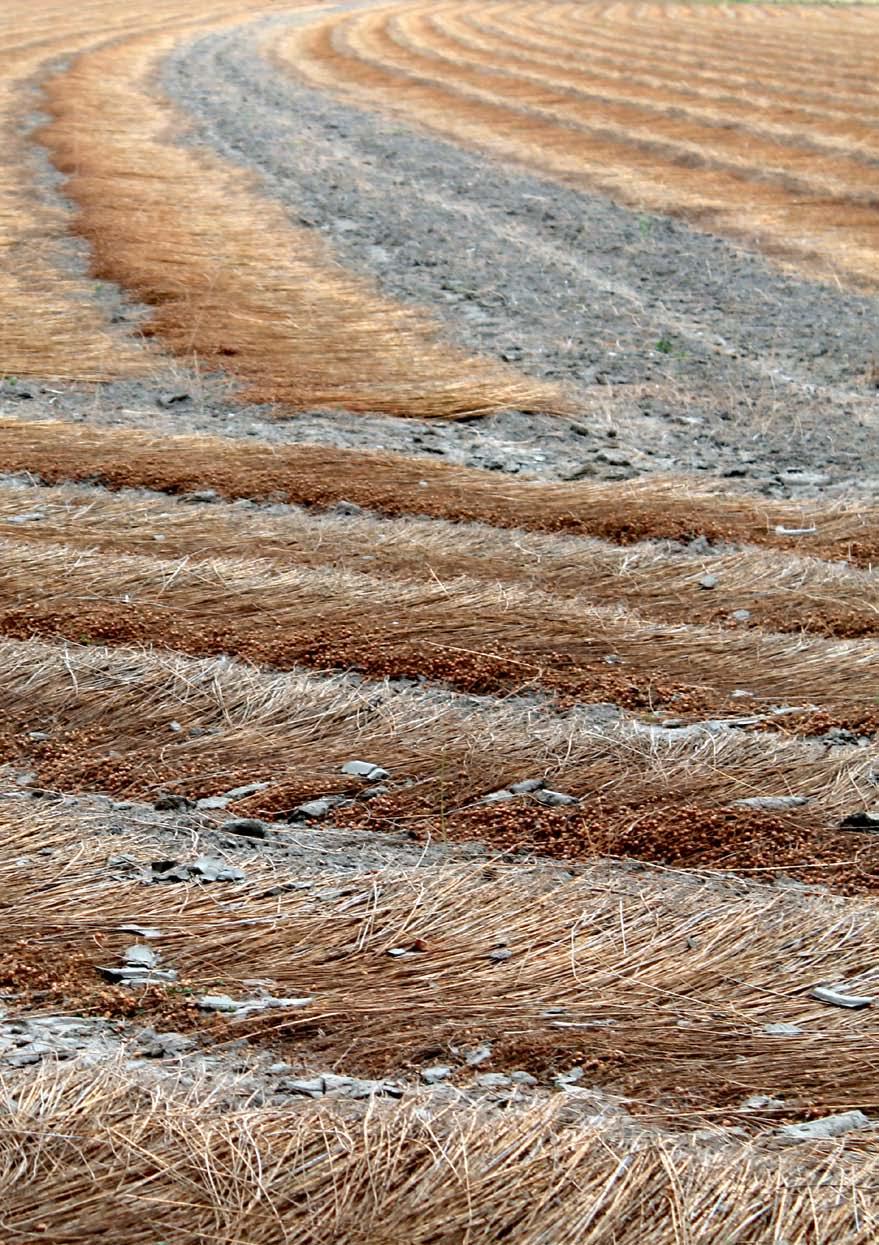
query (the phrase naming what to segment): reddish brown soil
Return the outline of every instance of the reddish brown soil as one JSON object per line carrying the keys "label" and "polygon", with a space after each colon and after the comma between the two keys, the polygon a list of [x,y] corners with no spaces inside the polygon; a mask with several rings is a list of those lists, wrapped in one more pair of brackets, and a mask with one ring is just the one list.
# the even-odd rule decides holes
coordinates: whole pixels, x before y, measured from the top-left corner
{"label": "reddish brown soil", "polygon": [[879,893],[879,835],[827,829],[820,816],[799,811],[788,815],[721,807],[657,797],[634,804],[588,799],[575,808],[548,809],[530,800],[480,806],[439,816],[423,807],[420,816],[413,816],[410,796],[380,797],[366,805],[338,811],[333,822],[354,828],[394,832],[408,830],[417,837],[482,842],[507,852],[548,855],[574,860],[603,855],[627,857],[675,867],[729,871],[767,881],[780,874],[850,893]]}

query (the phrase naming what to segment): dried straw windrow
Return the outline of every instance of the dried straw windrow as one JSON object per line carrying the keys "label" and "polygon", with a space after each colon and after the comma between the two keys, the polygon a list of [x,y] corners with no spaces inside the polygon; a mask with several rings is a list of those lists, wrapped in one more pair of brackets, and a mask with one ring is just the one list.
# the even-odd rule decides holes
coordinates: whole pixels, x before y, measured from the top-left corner
{"label": "dried straw windrow", "polygon": [[707,623],[790,632],[808,632],[852,638],[879,634],[879,580],[875,572],[806,557],[751,548],[729,553],[694,554],[659,542],[645,542],[624,548],[593,539],[504,530],[484,525],[290,508],[284,515],[249,507],[230,509],[212,503],[127,494],[120,497],[99,488],[0,485],[0,533],[31,544],[62,543],[75,548],[201,560],[247,556],[283,567],[334,567],[384,577],[442,585],[459,577],[531,587],[558,597],[585,595],[591,604],[625,603],[642,616],[669,622]]}
{"label": "dried straw windrow", "polygon": [[117,282],[155,310],[144,329],[186,360],[196,355],[202,366],[224,367],[244,382],[247,397],[299,409],[321,405],[423,417],[455,417],[513,408],[563,409],[567,405],[555,388],[519,377],[501,365],[469,357],[440,343],[429,319],[380,297],[366,280],[343,274],[325,243],[290,225],[283,209],[257,194],[237,171],[167,141],[175,115],[144,86],[157,57],[174,44],[174,35],[135,40],[86,55],[47,85],[47,106],[54,120],[39,133],[57,166],[67,175],[66,192],[80,207],[78,227],[92,246],[94,275]]}
{"label": "dried straw windrow", "polygon": [[723,169],[778,182],[793,190],[792,181],[806,174],[812,186],[854,202],[868,202],[876,187],[876,170],[866,166],[856,140],[867,127],[857,125],[847,144],[841,138],[827,148],[810,141],[810,128],[795,132],[788,127],[774,133],[770,113],[768,129],[757,109],[745,110],[747,119],[735,125],[736,113],[695,107],[670,87],[620,97],[602,81],[595,83],[588,67],[582,77],[576,69],[560,70],[538,54],[509,61],[504,54],[498,64],[498,47],[491,41],[475,44],[454,19],[463,15],[444,6],[436,12],[408,10],[394,17],[386,29],[397,47],[420,56],[429,56],[456,76],[463,69],[469,81],[477,81],[470,71],[489,69],[478,78],[484,84],[515,91],[516,98],[529,107],[544,104],[547,87],[559,94],[555,107],[559,120],[589,129],[596,126],[595,109],[600,108],[598,123],[603,133],[613,133],[622,143],[647,144],[671,157],[698,159],[701,169]]}
{"label": "dried straw windrow", "polygon": [[[812,984],[832,978],[862,996],[875,991],[877,923],[874,904],[668,874],[628,873],[617,865],[587,868],[576,878],[506,866],[438,865],[428,870],[389,869],[340,877],[328,892],[321,874],[268,870],[257,858],[241,858],[250,880],[209,885],[150,885],[121,877],[118,863],[99,871],[95,834],[107,854],[123,849],[132,874],[155,858],[155,844],[103,834],[94,813],[40,807],[36,801],[26,810],[0,810],[0,837],[33,850],[49,848],[29,870],[9,851],[3,869],[3,975],[16,983],[21,1009],[67,992],[67,1004],[88,1015],[168,1014],[188,1031],[204,1027],[216,1045],[244,1037],[303,1063],[342,1063],[348,1073],[414,1080],[427,1051],[490,1044],[493,1070],[525,1069],[546,1089],[566,1066],[588,1060],[591,1085],[623,1096],[632,1115],[691,1128],[709,1120],[766,1137],[777,1123],[831,1110],[879,1111],[879,1047],[866,1012],[831,1009],[811,996]],[[131,946],[133,913],[178,984],[172,990],[108,988],[96,971]],[[287,1013],[200,1018],[196,998],[220,984],[232,998],[245,997],[257,977],[275,996],[310,1000]],[[455,1085],[472,1087],[483,1068],[453,1057]],[[68,859],[85,837],[82,884],[74,885]],[[766,1029],[781,1022],[801,1031],[784,1035]],[[775,1104],[747,1102],[755,1093],[778,1099]]]}
{"label": "dried straw windrow", "polygon": [[466,691],[515,693],[535,688],[558,694],[562,702],[612,700],[629,707],[704,715],[737,709],[732,693],[745,690],[752,710],[759,712],[781,701],[857,710],[872,706],[879,683],[879,642],[871,639],[839,641],[654,623],[618,608],[592,606],[585,598],[560,599],[532,588],[490,584],[463,577],[443,583],[414,584],[328,567],[300,567],[284,570],[250,560],[172,561],[166,558],[73,551],[65,545],[38,546],[0,538],[0,631],[18,637],[54,635],[72,642],[152,643],[196,656],[230,654],[266,666],[287,670],[298,664],[324,669],[353,667],[372,676],[441,678]]}
{"label": "dried straw windrow", "polygon": [[24,115],[34,106],[26,88],[41,63],[64,48],[60,41],[53,46],[40,45],[0,59],[0,142],[4,153],[0,177],[0,310],[0,377],[34,375],[53,379],[100,380],[145,373],[156,363],[139,343],[113,330],[107,318],[92,299],[90,281],[70,272],[71,265],[63,250],[67,221],[65,212],[42,201],[32,185],[36,178],[21,129]]}
{"label": "dried straw windrow", "polygon": [[309,444],[270,446],[205,436],[159,437],[146,432],[65,423],[0,420],[0,472],[21,472],[49,483],[79,480],[100,483],[111,489],[135,486],[179,494],[210,487],[225,498],[283,501],[321,508],[346,499],[385,515],[419,515],[535,531],[586,534],[626,545],[648,538],[691,539],[702,534],[715,543],[748,543],[868,566],[879,561],[879,515],[872,505],[769,500],[711,490],[685,477],[617,483],[503,480],[496,473],[396,455]]}
{"label": "dried straw windrow", "polygon": [[[678,25],[671,42],[657,25],[650,31],[640,20],[635,41],[630,14],[618,9],[613,25],[580,20],[589,7],[558,6],[555,23],[536,23],[530,5],[507,9],[435,8],[425,15],[446,49],[478,58],[491,49],[496,62],[530,74],[538,68],[555,84],[576,88],[577,96],[598,94],[610,102],[654,107],[661,115],[678,109],[681,115],[714,125],[737,126],[756,134],[796,141],[815,150],[853,153],[853,140],[874,142],[873,120],[879,117],[879,102],[859,95],[848,100],[836,93],[832,103],[821,104],[815,93],[803,92],[803,63],[778,56],[777,45],[758,52],[761,37],[754,28],[748,34],[747,58],[718,23],[691,11],[686,26]],[[829,67],[818,40],[811,40],[808,72],[826,73]],[[832,35],[847,50],[846,71],[852,72],[854,58],[845,16]],[[759,85],[752,78],[756,64],[761,68]],[[806,29],[806,13],[801,10],[801,29]],[[709,67],[705,54],[710,47],[712,62]]]}
{"label": "dried straw windrow", "polygon": [[[706,94],[723,92],[723,104],[728,102],[727,93],[739,87],[739,94],[758,104],[783,100],[808,108],[810,117],[858,116],[856,85],[870,76],[874,59],[871,46],[862,37],[876,19],[866,7],[857,14],[843,8],[834,11],[818,6],[801,6],[793,23],[790,14],[773,14],[774,21],[728,9],[719,14],[692,8],[675,14],[687,20],[673,28],[666,24],[645,25],[643,14],[622,6],[615,11],[613,24],[600,25],[590,7],[562,3],[555,11],[559,26],[539,22],[539,12],[527,6],[497,6],[477,19],[487,16],[493,25],[501,12],[508,19],[509,29],[529,46],[544,46],[576,56],[588,47],[615,63],[627,52],[636,68],[650,67],[651,73]],[[846,50],[845,76],[829,76],[835,66],[833,46]],[[877,106],[867,96],[860,115],[871,117]],[[755,65],[761,70],[759,84],[752,78]],[[652,18],[664,11],[658,7],[648,10]],[[827,41],[814,37],[820,32]]]}
{"label": "dried straw windrow", "polygon": [[[720,1136],[690,1138],[603,1124],[600,1113],[584,1118],[563,1101],[507,1110],[472,1110],[423,1092],[400,1104],[380,1102],[231,1109],[207,1083],[188,1090],[145,1085],[127,1068],[112,1065],[105,1070],[50,1068],[16,1093],[2,1141],[3,1193],[9,1231],[25,1240],[39,1233],[70,1245],[87,1245],[110,1220],[119,1245],[152,1245],[159,1238],[190,1245],[209,1240],[269,1245],[285,1239],[313,1245],[331,1238],[340,1245],[380,1245],[405,1240],[417,1245],[486,1245],[504,1238],[530,1245],[549,1239],[561,1245],[609,1245],[627,1237],[661,1245],[686,1238],[758,1244],[772,1238],[803,1245],[811,1241],[856,1241],[875,1218],[876,1159],[865,1143],[852,1142],[844,1155],[818,1147],[767,1154],[740,1140],[724,1145]],[[16,1177],[26,1161],[30,1180]]]}
{"label": "dried straw windrow", "polygon": [[224,0],[201,0],[185,5],[179,0],[128,0],[123,7],[109,0],[73,4],[49,0],[4,0],[0,14],[0,145],[4,155],[0,176],[0,310],[0,377],[25,376],[89,382],[152,374],[162,360],[160,351],[114,323],[96,299],[94,286],[69,250],[69,214],[40,190],[40,170],[31,150],[28,118],[35,108],[34,82],[48,64],[121,34],[131,37],[138,30],[161,29],[165,36],[176,27],[180,36],[206,25],[227,23],[234,12],[240,21],[250,13],[275,7],[270,0],[239,0],[232,10]]}
{"label": "dried straw windrow", "polygon": [[[569,24],[582,52],[576,67],[558,68],[521,36],[514,49],[489,26],[482,29],[481,42],[460,31],[473,6],[443,3],[335,15],[291,34],[277,48],[276,59],[315,82],[412,118],[457,140],[480,146],[501,157],[537,167],[567,182],[595,187],[643,208],[680,213],[713,230],[758,242],[769,252],[821,272],[844,272],[850,280],[875,285],[879,274],[870,196],[877,146],[860,121],[837,116],[833,139],[811,138],[815,123],[808,118],[799,128],[786,127],[786,96],[748,111],[726,111],[723,68],[728,59],[734,86],[742,87],[742,65],[768,60],[771,73],[792,55],[804,73],[820,75],[832,62],[814,52],[815,20],[799,10],[775,9],[762,26],[731,22],[720,9],[706,19],[697,11],[590,6],[575,13],[565,5],[553,13],[557,42],[563,40]],[[667,74],[680,41],[705,39],[707,26],[712,45],[712,71],[721,79],[706,111],[704,97],[697,108],[676,96],[676,87],[690,80],[682,65],[675,79],[634,94],[627,83],[620,98],[590,71],[593,28],[600,54],[608,38],[628,48],[634,40]],[[834,47],[850,45],[854,54],[840,77],[836,58],[829,107],[867,97],[867,107],[878,107],[875,58],[862,49],[878,27],[874,13],[833,18]],[[504,26],[508,12],[521,23],[523,6],[503,4],[489,10],[495,25]],[[787,78],[796,103],[802,82],[791,65]],[[651,49],[650,19],[662,28]]]}
{"label": "dried straw windrow", "polygon": [[[600,727],[585,709],[560,716],[521,702],[477,704],[442,693],[300,674],[270,674],[223,659],[193,661],[177,655],[5,641],[0,649],[0,670],[7,706],[1,758],[32,772],[40,789],[96,791],[151,799],[168,792],[192,798],[215,795],[254,781],[268,783],[261,792],[234,802],[233,812],[282,822],[308,819],[300,804],[332,794],[354,802],[332,814],[336,822],[359,829],[402,830],[424,837],[483,839],[503,848],[572,856],[612,854],[773,876],[779,870],[853,891],[875,889],[879,850],[876,837],[835,828],[843,816],[870,805],[877,762],[875,747],[837,747],[729,730],[657,731],[623,719]],[[553,810],[528,795],[504,804],[480,803],[480,797],[527,778],[581,798],[578,804]],[[392,776],[383,796],[342,773],[343,763],[360,754],[386,766]],[[735,802],[764,797],[795,796],[792,812],[765,811]]]}

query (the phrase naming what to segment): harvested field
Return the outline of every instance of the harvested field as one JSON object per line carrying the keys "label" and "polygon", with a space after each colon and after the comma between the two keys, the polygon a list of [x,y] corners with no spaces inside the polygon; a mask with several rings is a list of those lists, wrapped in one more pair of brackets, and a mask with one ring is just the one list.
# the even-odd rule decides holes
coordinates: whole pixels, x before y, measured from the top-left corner
{"label": "harvested field", "polygon": [[0,18],[0,570],[0,1187],[4,1244],[219,1245],[494,1245],[837,1245],[876,1239],[879,1156],[879,578],[879,217],[879,9],[841,6],[421,2],[306,5],[283,0],[8,1]]}

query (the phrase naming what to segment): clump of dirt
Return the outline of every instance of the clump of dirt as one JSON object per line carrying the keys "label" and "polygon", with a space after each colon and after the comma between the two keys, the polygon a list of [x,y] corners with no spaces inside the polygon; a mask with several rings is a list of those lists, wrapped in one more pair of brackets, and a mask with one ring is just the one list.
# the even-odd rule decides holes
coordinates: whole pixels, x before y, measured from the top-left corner
{"label": "clump of dirt", "polygon": [[764,728],[775,730],[781,733],[804,736],[809,738],[823,735],[834,730],[846,731],[857,737],[871,737],[879,733],[879,707],[853,706],[849,709],[819,710],[790,714],[763,724]]}

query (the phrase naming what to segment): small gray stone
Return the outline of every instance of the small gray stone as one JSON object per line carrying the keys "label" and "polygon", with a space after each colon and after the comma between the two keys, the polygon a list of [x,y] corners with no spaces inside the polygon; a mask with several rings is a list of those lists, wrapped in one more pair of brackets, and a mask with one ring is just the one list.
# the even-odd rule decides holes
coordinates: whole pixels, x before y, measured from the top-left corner
{"label": "small gray stone", "polygon": [[816,487],[830,484],[830,477],[824,473],[791,470],[780,473],[778,478],[784,484],[796,486],[807,486]]}
{"label": "small gray stone", "polygon": [[162,1058],[166,1056],[175,1057],[192,1048],[192,1039],[183,1034],[172,1031],[158,1033],[151,1029],[147,1029],[138,1035],[139,1046],[138,1055],[143,1058]]}
{"label": "small gray stone", "polygon": [[762,1032],[767,1035],[789,1037],[801,1036],[803,1032],[801,1028],[794,1024],[782,1023],[775,1023],[773,1024],[767,1024],[762,1027]]}
{"label": "small gray stone", "polygon": [[509,785],[508,790],[514,794],[530,794],[540,790],[546,785],[544,779],[529,779]]}
{"label": "small gray stone", "polygon": [[173,794],[165,794],[156,799],[153,806],[156,811],[186,811],[195,807],[195,802],[185,796]]}
{"label": "small gray stone", "polygon": [[220,810],[225,809],[230,801],[229,797],[225,796],[213,796],[200,799],[196,802],[196,807],[200,810],[205,811]]}
{"label": "small gray stone", "polygon": [[144,984],[162,984],[174,982],[177,978],[177,972],[173,970],[165,970],[148,967],[144,965],[124,965],[120,967],[96,966],[96,971],[107,980],[117,984],[139,985]]}
{"label": "small gray stone", "polygon": [[197,1000],[197,1005],[201,1010],[210,1011],[234,1013],[238,1010],[239,1004],[229,996],[224,994],[211,995],[203,996]]}
{"label": "small gray stone", "polygon": [[147,939],[156,939],[161,937],[161,930],[157,927],[148,927],[137,924],[127,923],[119,926],[115,927],[117,932],[132,934]]}
{"label": "small gray stone", "polygon": [[820,737],[821,741],[830,746],[859,746],[860,742],[863,737],[859,736],[854,732],[845,728],[833,727],[828,730]]}
{"label": "small gray stone", "polygon": [[[144,875],[144,880],[163,883],[178,883],[190,881],[192,877],[191,871],[188,865],[172,860],[151,861],[148,874]],[[112,864],[119,858],[113,858],[108,863]],[[118,860],[119,864],[128,864],[123,860]]]}
{"label": "small gray stone", "polygon": [[278,1083],[279,1091],[315,1098],[330,1094],[356,1099],[363,1099],[378,1095],[400,1098],[403,1092],[401,1088],[391,1083],[343,1076],[335,1074],[326,1075],[310,1078],[285,1078]]}
{"label": "small gray stone", "polygon": [[328,1094],[335,1094],[354,1099],[366,1099],[377,1095],[398,1098],[402,1097],[402,1089],[390,1083],[376,1080],[349,1077],[333,1074],[325,1074],[322,1079],[324,1083],[324,1092]]}
{"label": "small gray stone", "polygon": [[294,817],[305,819],[320,819],[326,816],[329,812],[333,805],[331,801],[327,799],[318,799],[306,802],[298,806],[294,810]]}
{"label": "small gray stone", "polygon": [[732,612],[731,616],[735,621],[746,622],[750,620],[751,616],[751,611],[747,609],[739,609]]}
{"label": "small gray stone", "polygon": [[2,1056],[3,1062],[12,1067],[21,1067],[40,1063],[45,1053],[50,1053],[50,1048],[43,1049],[37,1049],[34,1043],[22,1049]]}
{"label": "small gray stone", "polygon": [[484,797],[481,803],[486,804],[504,803],[510,801],[514,798],[513,793],[509,790],[503,789],[491,793]]}
{"label": "small gray stone", "polygon": [[422,1069],[420,1074],[423,1081],[427,1084],[435,1084],[445,1080],[452,1075],[452,1067],[445,1065],[434,1065]]}
{"label": "small gray stone", "polygon": [[556,1084],[561,1087],[566,1087],[577,1083],[583,1079],[584,1073],[583,1067],[575,1066],[566,1072],[558,1074],[554,1079]]}
{"label": "small gray stone", "polygon": [[879,833],[879,812],[871,810],[863,810],[849,815],[840,822],[840,828],[848,830],[863,830],[874,833]]}
{"label": "small gray stone", "polygon": [[478,1066],[491,1057],[492,1051],[491,1046],[486,1044],[470,1050],[465,1053],[465,1060],[467,1065],[473,1067]]}
{"label": "small gray stone", "polygon": [[631,466],[631,458],[622,450],[600,448],[594,455],[595,460],[609,465],[620,466]]}
{"label": "small gray stone", "polygon": [[126,965],[153,968],[158,962],[159,957],[155,951],[143,944],[135,944],[127,949],[122,957]]}
{"label": "small gray stone", "polygon": [[299,1008],[311,1004],[314,1000],[313,996],[291,997],[281,997],[266,996],[257,998],[241,1000],[236,1007],[241,1015],[278,1008],[278,1009]]}
{"label": "small gray stone", "polygon": [[268,837],[268,829],[264,822],[257,819],[245,818],[227,820],[219,827],[222,832],[249,838],[264,839]]}
{"label": "small gray stone", "polygon": [[42,731],[30,731],[28,734],[28,739],[34,742],[42,742],[48,740],[50,737],[49,733]]}
{"label": "small gray stone", "polygon": [[502,962],[511,958],[513,953],[508,947],[497,947],[488,953],[488,958],[496,962]]}
{"label": "small gray stone", "polygon": [[701,577],[698,582],[699,587],[704,590],[711,590],[717,587],[718,581],[718,577],[712,574],[708,574]]}
{"label": "small gray stone", "polygon": [[182,733],[183,729],[182,725],[176,720],[172,720],[169,724],[169,729],[174,733]]}
{"label": "small gray stone", "polygon": [[161,394],[157,399],[157,404],[166,409],[174,405],[189,401],[191,395],[185,391],[172,391]]}
{"label": "small gray stone", "polygon": [[352,517],[359,517],[367,515],[368,511],[356,503],[344,499],[340,499],[330,508],[332,512],[341,515]]}
{"label": "small gray stone", "polygon": [[510,1073],[510,1079],[516,1085],[528,1087],[537,1085],[537,1080],[534,1076],[527,1072],[522,1070],[518,1070]]}
{"label": "small gray stone", "polygon": [[487,1089],[493,1089],[510,1088],[512,1084],[512,1080],[510,1076],[500,1073],[487,1073],[481,1075],[476,1078],[476,1083],[479,1087]]}
{"label": "small gray stone", "polygon": [[231,866],[220,860],[210,857],[199,857],[189,868],[191,872],[196,874],[206,881],[245,881],[245,875],[243,871],[235,866]]}
{"label": "small gray stone", "polygon": [[781,796],[759,796],[746,798],[733,801],[732,807],[746,808],[754,810],[773,811],[780,811],[805,805],[809,803],[809,798],[804,796],[789,795]]}
{"label": "small gray stone", "polygon": [[362,778],[372,782],[382,782],[390,776],[388,771],[372,762],[356,760],[351,760],[342,765],[341,772],[347,775]]}
{"label": "small gray stone", "polygon": [[249,784],[236,787],[223,793],[226,800],[231,801],[245,798],[251,795],[256,794],[268,788],[271,784],[268,782],[254,782]]}
{"label": "small gray stone", "polygon": [[313,1098],[318,1098],[325,1093],[324,1077],[315,1077],[313,1078],[285,1078],[279,1082],[278,1087],[280,1091]]}
{"label": "small gray stone", "polygon": [[597,474],[597,469],[593,463],[586,462],[581,464],[570,472],[566,473],[561,477],[563,480],[571,482],[594,476]]}
{"label": "small gray stone", "polygon": [[756,1094],[749,1097],[742,1102],[739,1109],[743,1111],[770,1110],[774,1110],[782,1108],[787,1105],[784,1100],[772,1096]]}
{"label": "small gray stone", "polygon": [[196,504],[200,504],[217,503],[220,499],[220,495],[216,490],[210,489],[198,490],[182,495],[181,500],[187,503]]}
{"label": "small gray stone", "polygon": [[842,992],[832,987],[817,985],[811,989],[810,996],[823,1003],[833,1006],[854,1010],[858,1010],[871,1006],[874,1001],[874,997],[854,995]]}
{"label": "small gray stone", "polygon": [[551,807],[570,805],[576,804],[578,802],[576,798],[568,794],[549,789],[544,789],[534,792],[534,799],[543,805]]}
{"label": "small gray stone", "polygon": [[852,1110],[819,1119],[796,1124],[783,1125],[776,1131],[779,1137],[792,1142],[805,1142],[833,1138],[854,1131],[873,1128],[871,1120],[860,1110]]}

